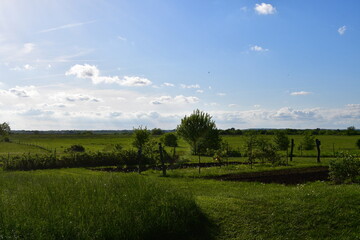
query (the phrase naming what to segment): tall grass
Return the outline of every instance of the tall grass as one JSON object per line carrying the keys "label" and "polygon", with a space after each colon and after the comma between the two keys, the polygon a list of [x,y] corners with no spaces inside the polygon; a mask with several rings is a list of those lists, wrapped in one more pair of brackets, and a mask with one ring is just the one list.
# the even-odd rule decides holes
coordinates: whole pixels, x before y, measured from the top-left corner
{"label": "tall grass", "polygon": [[162,184],[134,175],[123,176],[112,174],[88,176],[64,176],[45,174],[40,175],[28,172],[14,172],[0,174],[0,239],[179,239],[188,238],[201,221],[201,215],[193,199],[190,195],[178,192]]}

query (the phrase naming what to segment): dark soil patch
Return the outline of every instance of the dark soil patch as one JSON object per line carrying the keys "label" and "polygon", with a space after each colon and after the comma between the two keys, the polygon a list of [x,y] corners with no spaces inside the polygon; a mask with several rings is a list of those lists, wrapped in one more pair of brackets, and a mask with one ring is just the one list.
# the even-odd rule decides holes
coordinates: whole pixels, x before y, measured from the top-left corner
{"label": "dark soil patch", "polygon": [[[179,169],[190,168],[197,168],[200,166],[201,168],[216,167],[231,165],[250,164],[246,162],[231,162],[223,163],[213,162],[209,162],[207,163],[186,163],[170,165],[167,166],[167,170]],[[91,168],[89,169],[99,171],[116,172],[138,172],[138,168],[137,166],[135,167],[123,167],[125,168],[119,167],[114,167],[95,168]],[[154,170],[162,170],[161,166],[142,166],[141,169],[143,171],[151,169]]]}
{"label": "dark soil patch", "polygon": [[238,174],[228,174],[219,176],[215,176],[207,177],[205,178],[226,181],[238,181],[251,182],[274,183],[286,184],[289,185],[298,184],[315,181],[327,181],[329,176],[329,171],[328,167],[323,166],[319,167],[298,168],[275,170],[272,171],[254,172]]}

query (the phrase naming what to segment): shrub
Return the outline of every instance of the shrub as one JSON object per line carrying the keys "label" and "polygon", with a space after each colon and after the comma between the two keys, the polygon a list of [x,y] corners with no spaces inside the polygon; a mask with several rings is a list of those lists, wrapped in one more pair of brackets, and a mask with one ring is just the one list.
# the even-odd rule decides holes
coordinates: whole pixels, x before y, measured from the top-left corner
{"label": "shrub", "polygon": [[356,143],[356,145],[360,150],[360,139],[358,139]]}
{"label": "shrub", "polygon": [[85,148],[81,145],[77,144],[79,145],[73,145],[66,149],[65,152],[84,152],[85,150]]}
{"label": "shrub", "polygon": [[301,143],[302,148],[305,150],[313,150],[315,147],[315,142],[314,135],[313,137],[310,133],[306,133]]}
{"label": "shrub", "polygon": [[358,156],[349,154],[347,153],[343,153],[337,158],[339,159],[333,160],[331,161],[329,167],[329,174],[331,181],[337,184],[346,183],[360,183],[360,160]]}

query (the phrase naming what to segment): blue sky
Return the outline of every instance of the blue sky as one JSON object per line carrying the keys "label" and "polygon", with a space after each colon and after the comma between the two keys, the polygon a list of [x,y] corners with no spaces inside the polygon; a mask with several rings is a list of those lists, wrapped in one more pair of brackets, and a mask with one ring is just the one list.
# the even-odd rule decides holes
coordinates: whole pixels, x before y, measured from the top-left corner
{"label": "blue sky", "polygon": [[0,120],[9,122],[12,129],[131,129],[140,125],[170,129],[175,128],[182,117],[197,109],[211,113],[219,128],[345,128],[349,126],[360,127],[360,101],[359,97],[360,81],[360,26],[359,1],[309,1],[256,1],[252,0],[222,1],[167,1],[161,0],[105,1],[5,0],[0,2]]}

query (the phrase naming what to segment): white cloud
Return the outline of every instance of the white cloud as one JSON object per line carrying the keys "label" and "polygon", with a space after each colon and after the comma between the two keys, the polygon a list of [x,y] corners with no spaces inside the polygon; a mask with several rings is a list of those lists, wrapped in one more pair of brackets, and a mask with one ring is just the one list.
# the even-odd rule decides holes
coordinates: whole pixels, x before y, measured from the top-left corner
{"label": "white cloud", "polygon": [[64,74],[68,76],[70,75],[74,75],[78,78],[85,79],[91,79],[94,85],[95,84],[106,83],[110,84],[112,83],[116,83],[123,86],[147,86],[152,84],[152,82],[146,78],[144,78],[136,76],[124,76],[122,80],[117,76],[100,76],[100,72],[98,68],[96,66],[87,64],[81,65],[77,64],[73,66]]}
{"label": "white cloud", "polygon": [[218,96],[226,96],[226,93],[217,93]]}
{"label": "white cloud", "polygon": [[38,95],[39,94],[35,86],[25,86],[23,87],[17,86],[14,88],[12,88],[7,91],[3,91],[2,93],[7,93],[14,96],[24,98],[33,97]]}
{"label": "white cloud", "polygon": [[152,100],[150,103],[154,105],[169,104],[183,104],[183,103],[187,104],[191,104],[199,102],[199,98],[192,96],[188,96],[188,97],[181,95],[179,95],[174,97],[168,96],[164,96],[158,97]]}
{"label": "white cloud", "polygon": [[175,85],[171,83],[165,82],[164,81],[163,86],[170,87],[174,87]]}
{"label": "white cloud", "polygon": [[262,3],[260,4],[256,4],[254,9],[258,14],[263,15],[275,14],[276,12],[276,8],[271,5],[271,4]]}
{"label": "white cloud", "polygon": [[84,26],[82,25],[93,23],[96,21],[90,21],[88,22],[82,22],[66,24],[64,25],[52,28],[50,28],[39,31],[39,33],[45,33],[59,30],[64,29],[72,28],[77,27]]}
{"label": "white cloud", "polygon": [[181,88],[185,88],[189,89],[194,88],[200,88],[200,85],[199,84],[195,84],[191,85],[180,84]]}
{"label": "white cloud", "polygon": [[35,69],[35,67],[29,64],[26,64],[21,67],[17,66],[9,69],[9,70],[14,71],[24,71],[31,70]]}
{"label": "white cloud", "polygon": [[84,94],[71,94],[62,92],[57,94],[54,97],[54,99],[61,102],[65,101],[70,102],[99,102],[103,101],[99,98],[98,98]]}
{"label": "white cloud", "polygon": [[252,107],[256,108],[260,108],[262,106],[258,104],[256,104]]}
{"label": "white cloud", "polygon": [[28,54],[32,52],[34,50],[35,46],[35,44],[31,43],[26,43],[23,45],[23,49],[22,50],[24,54]]}
{"label": "white cloud", "polygon": [[340,35],[346,34],[345,33],[347,29],[347,28],[345,25],[339,28],[337,29],[339,30],[337,30]]}
{"label": "white cloud", "polygon": [[260,46],[254,45],[255,46],[251,46],[250,49],[251,51],[260,52],[265,52],[270,50],[268,49],[266,49]]}
{"label": "white cloud", "polygon": [[149,80],[145,78],[134,76],[124,76],[123,80],[120,80],[119,84],[125,86],[147,86],[152,84],[153,83]]}
{"label": "white cloud", "polygon": [[125,42],[126,41],[128,40],[126,38],[121,36],[117,36],[117,40],[118,39]]}
{"label": "white cloud", "polygon": [[196,90],[197,93],[204,93],[204,90]]}
{"label": "white cloud", "polygon": [[299,96],[313,94],[310,92],[303,91],[300,91],[296,92],[291,92],[290,95],[295,96]]}
{"label": "white cloud", "polygon": [[229,104],[228,107],[236,107],[238,105],[236,104]]}

